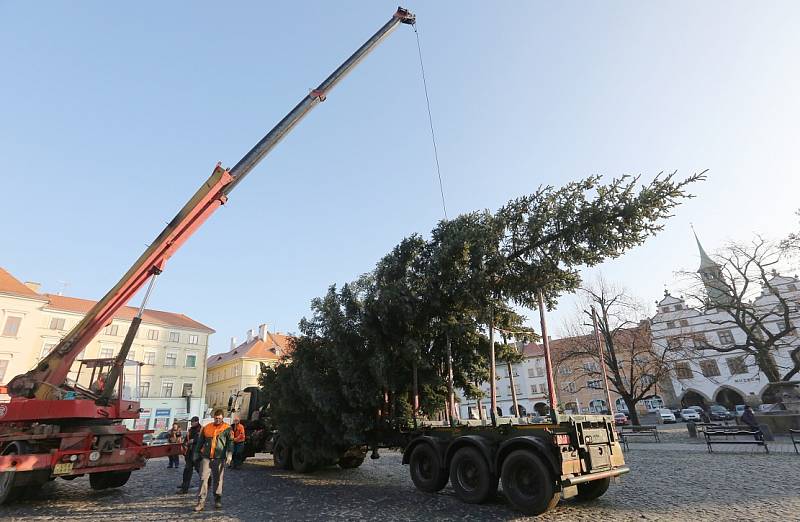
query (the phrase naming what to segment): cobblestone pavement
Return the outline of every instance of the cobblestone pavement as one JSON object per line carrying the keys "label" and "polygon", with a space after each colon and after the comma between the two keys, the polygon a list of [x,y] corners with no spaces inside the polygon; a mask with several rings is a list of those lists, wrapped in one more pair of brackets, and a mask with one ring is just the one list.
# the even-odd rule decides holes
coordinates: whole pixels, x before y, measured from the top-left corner
{"label": "cobblestone pavement", "polygon": [[[195,490],[184,496],[174,494],[182,470],[166,469],[166,459],[151,460],[145,469],[135,472],[126,486],[115,490],[92,491],[85,477],[70,482],[58,480],[46,485],[39,497],[0,507],[0,520],[125,520],[212,519],[223,521],[246,520],[455,520],[520,519],[500,493],[489,503],[478,506],[461,503],[449,487],[434,496],[416,491],[408,475],[408,467],[400,465],[400,453],[384,452],[378,461],[367,460],[358,470],[331,468],[305,475],[275,469],[269,456],[249,460],[241,470],[226,470],[224,509],[196,514],[191,511],[195,501]],[[632,443],[626,457],[632,472],[611,486],[607,494],[594,502],[582,504],[564,502],[537,520],[556,521],[589,521],[606,517],[613,521],[670,520],[777,520],[800,520],[800,456],[743,450],[708,455],[698,443],[666,442],[660,444],[644,442]]]}

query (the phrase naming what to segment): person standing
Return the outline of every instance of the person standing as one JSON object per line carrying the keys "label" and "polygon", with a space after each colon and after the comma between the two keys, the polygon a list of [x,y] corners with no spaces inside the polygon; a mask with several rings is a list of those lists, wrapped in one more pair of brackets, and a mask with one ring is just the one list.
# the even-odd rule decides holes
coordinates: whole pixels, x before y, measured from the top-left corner
{"label": "person standing", "polygon": [[[168,442],[172,444],[183,443],[183,435],[178,424],[174,422],[171,429],[169,432],[168,438]],[[169,463],[168,468],[179,468],[179,455],[169,455]]]}
{"label": "person standing", "polygon": [[195,461],[200,463],[200,488],[197,504],[193,510],[197,512],[204,510],[209,486],[209,476],[213,477],[215,508],[222,508],[223,479],[225,466],[230,464],[232,458],[233,438],[231,427],[223,421],[224,412],[220,409],[213,411],[213,422],[202,428],[195,447],[194,454]]}
{"label": "person standing", "polygon": [[191,424],[184,441],[185,455],[185,465],[182,483],[178,489],[178,493],[183,494],[187,493],[191,482],[192,472],[196,470],[200,476],[199,462],[194,459],[194,449],[200,434],[202,428],[199,422],[199,418],[195,416],[190,420]]}
{"label": "person standing", "polygon": [[231,467],[235,469],[241,466],[244,461],[244,449],[246,437],[245,429],[238,415],[232,418],[233,423],[232,427],[234,444],[232,464]]}

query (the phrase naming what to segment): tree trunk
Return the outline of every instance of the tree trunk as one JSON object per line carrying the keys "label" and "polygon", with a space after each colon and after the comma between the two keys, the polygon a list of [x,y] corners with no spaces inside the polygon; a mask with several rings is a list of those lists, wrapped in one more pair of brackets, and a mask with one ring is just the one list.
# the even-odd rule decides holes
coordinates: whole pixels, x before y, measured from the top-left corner
{"label": "tree trunk", "polygon": [[769,351],[765,349],[758,349],[755,354],[755,359],[759,368],[765,375],[770,383],[782,381],[781,380],[780,374],[774,360],[770,355]]}
{"label": "tree trunk", "polygon": [[622,395],[623,399],[628,409],[628,415],[632,425],[640,425],[640,421],[636,407],[637,402],[634,402],[630,395]]}
{"label": "tree trunk", "polygon": [[507,368],[510,382],[512,398],[512,402],[515,416],[520,417],[521,415],[519,409],[515,387],[515,382],[511,363],[507,361]]}
{"label": "tree trunk", "polygon": [[494,339],[494,314],[493,307],[490,306],[489,340],[490,344],[490,379],[491,401],[491,407],[490,416],[493,425],[496,425],[497,409],[496,382],[495,352]]}
{"label": "tree trunk", "polygon": [[447,378],[450,425],[454,425],[456,416],[455,407],[455,397],[453,387],[453,372],[452,357],[451,342],[448,335],[446,343],[447,349],[448,380]]}

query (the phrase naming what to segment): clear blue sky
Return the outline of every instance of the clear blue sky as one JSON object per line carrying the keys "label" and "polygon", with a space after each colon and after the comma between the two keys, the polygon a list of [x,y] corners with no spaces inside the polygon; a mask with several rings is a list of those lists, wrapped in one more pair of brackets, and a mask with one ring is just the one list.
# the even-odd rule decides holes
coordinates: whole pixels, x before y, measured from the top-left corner
{"label": "clear blue sky", "polygon": [[[797,59],[800,55],[799,4],[790,2],[571,3],[474,3],[460,1],[407,4],[418,16],[449,214],[495,207],[542,184],[558,185],[592,174],[640,174],[648,180],[660,171],[678,170],[683,176],[709,167],[710,180],[696,189],[698,197],[679,209],[664,233],[637,250],[602,267],[603,273],[651,304],[674,279],[673,272],[699,263],[688,223],[694,223],[708,251],[757,231],[777,238],[797,228],[800,104]],[[4,160],[1,264],[20,279],[41,281],[44,291],[57,292],[65,280],[67,295],[97,299],[108,290],[219,162],[230,167],[281,117],[391,16],[395,1],[286,3],[152,2],[0,2],[0,57],[4,79],[0,84],[0,156]],[[367,271],[405,235],[428,232],[442,216],[413,30],[403,25],[347,78],[232,194],[229,202],[171,260],[149,305],[186,314],[216,329],[211,351],[227,349],[228,340],[265,321],[271,330],[295,331],[312,298]],[[552,315],[556,331],[561,312]]]}

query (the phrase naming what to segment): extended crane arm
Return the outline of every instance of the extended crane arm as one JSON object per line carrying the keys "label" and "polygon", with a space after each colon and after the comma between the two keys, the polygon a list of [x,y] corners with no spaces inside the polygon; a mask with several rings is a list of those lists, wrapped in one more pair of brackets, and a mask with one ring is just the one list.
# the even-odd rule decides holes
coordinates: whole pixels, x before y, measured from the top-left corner
{"label": "extended crane arm", "polygon": [[[8,385],[9,395],[53,399],[64,383],[72,364],[80,352],[148,280],[162,271],[166,262],[174,253],[203,223],[216,209],[226,202],[227,196],[244,178],[308,112],[325,99],[329,91],[392,31],[400,23],[415,24],[415,15],[399,7],[393,17],[315,89],[306,96],[229,171],[218,164],[211,175],[114,287],[109,291],[36,367],[25,374],[16,376]],[[124,361],[131,343],[125,343],[116,360]],[[114,387],[114,382],[106,382],[107,387]]]}

